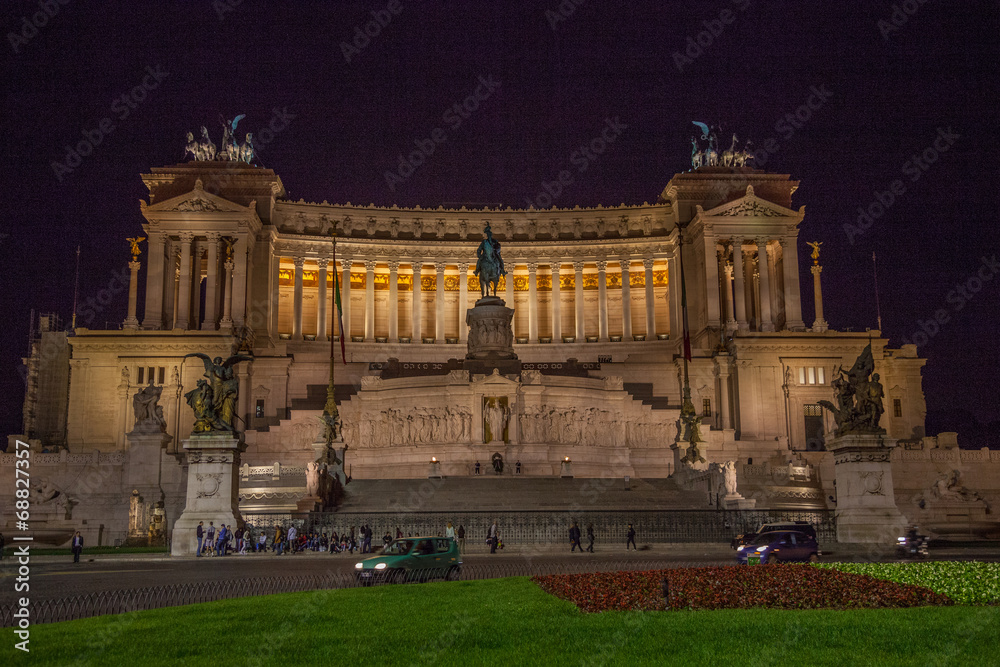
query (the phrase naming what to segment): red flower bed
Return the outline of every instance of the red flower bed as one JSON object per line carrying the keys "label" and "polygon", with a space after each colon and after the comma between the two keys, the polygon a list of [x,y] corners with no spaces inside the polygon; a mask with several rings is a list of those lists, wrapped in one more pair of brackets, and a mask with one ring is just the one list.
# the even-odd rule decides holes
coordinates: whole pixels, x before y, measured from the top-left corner
{"label": "red flower bed", "polygon": [[669,606],[671,610],[765,608],[792,609],[819,608],[891,608],[954,604],[949,598],[922,587],[902,584],[803,565],[766,565],[746,567],[713,567],[535,576],[531,579],[548,593],[572,602],[585,612],[597,612],[609,610],[665,610],[667,606],[662,594],[661,581],[665,576],[669,580],[670,597]]}

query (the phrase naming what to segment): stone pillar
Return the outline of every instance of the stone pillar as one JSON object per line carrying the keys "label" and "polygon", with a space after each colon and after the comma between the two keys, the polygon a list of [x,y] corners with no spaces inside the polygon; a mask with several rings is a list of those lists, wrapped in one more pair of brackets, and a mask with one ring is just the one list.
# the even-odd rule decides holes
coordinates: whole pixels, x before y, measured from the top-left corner
{"label": "stone pillar", "polygon": [[561,296],[560,273],[561,266],[559,262],[555,262],[550,265],[552,287],[550,304],[552,325],[552,337],[553,343],[562,343],[561,318]]}
{"label": "stone pillar", "polygon": [[538,312],[537,289],[536,279],[538,262],[530,261],[527,263],[528,277],[528,331],[529,343],[538,343]]}
{"label": "stone pillar", "polygon": [[737,325],[734,313],[733,294],[733,282],[734,270],[732,264],[727,263],[724,267],[724,285],[726,301],[726,319],[725,328],[727,333],[732,331],[737,328]]}
{"label": "stone pillar", "polygon": [[575,274],[575,338],[577,343],[585,342],[583,280],[583,274],[584,262],[580,261],[573,262]]}
{"label": "stone pillar", "polygon": [[316,341],[327,341],[327,299],[328,259],[321,256],[318,260],[317,307]]}
{"label": "stone pillar", "polygon": [[421,318],[422,314],[421,293],[422,265],[419,261],[411,263],[413,275],[412,282],[412,321],[411,342],[417,344],[422,343],[422,333]]}
{"label": "stone pillar", "polygon": [[606,343],[609,340],[608,329],[608,317],[607,294],[606,276],[607,262],[602,260],[596,262],[598,273],[598,294],[599,328],[599,340]]}
{"label": "stone pillar", "polygon": [[775,329],[771,315],[771,305],[769,265],[767,247],[767,239],[759,236],[756,241],[758,256],[759,291],[760,313],[760,331],[767,332],[773,332]]}
{"label": "stone pillar", "polygon": [[[248,261],[248,241],[246,233],[241,233],[236,238],[233,248],[233,257],[234,267],[232,291],[232,319],[236,327],[242,327],[246,321],[247,307]],[[274,296],[275,300],[275,315],[277,311],[277,299],[278,293],[277,280],[275,280]]]}
{"label": "stone pillar", "polygon": [[341,260],[342,271],[341,290],[342,321],[343,331],[340,333],[344,341],[351,342],[351,270],[353,261],[349,256],[344,256]]}
{"label": "stone pillar", "polygon": [[234,263],[231,259],[227,259],[224,265],[224,280],[223,291],[224,297],[223,312],[223,316],[220,322],[220,328],[224,330],[232,330],[232,296],[233,274]]}
{"label": "stone pillar", "polygon": [[164,305],[163,314],[164,318],[162,328],[168,330],[173,329],[176,318],[179,275],[179,249],[171,242],[167,249],[167,257],[165,261],[164,276]]}
{"label": "stone pillar", "polygon": [[220,235],[214,232],[206,233],[208,254],[207,261],[206,294],[204,319],[201,329],[206,330],[216,330],[218,296],[218,273],[219,263],[218,250]]}
{"label": "stone pillar", "polygon": [[191,277],[192,273],[191,260],[191,246],[193,239],[193,232],[181,232],[179,236],[181,252],[179,285],[178,290],[178,314],[173,328],[185,330],[189,328],[191,309]]}
{"label": "stone pillar", "polygon": [[680,285],[678,265],[678,261],[676,257],[672,255],[667,258],[668,284],[668,309],[669,332],[672,337],[676,338],[678,332],[682,331],[682,317],[680,305]]}
{"label": "stone pillar", "polygon": [[507,274],[505,278],[506,306],[510,308],[515,308],[515,287],[514,272],[517,265],[512,261],[507,264]]}
{"label": "stone pillar", "polygon": [[892,545],[905,528],[906,519],[899,511],[895,503],[892,475],[891,452],[896,445],[896,441],[879,434],[846,434],[827,441],[826,449],[834,455],[837,498],[837,540],[843,543],[869,543]]}
{"label": "stone pillar", "polygon": [[745,277],[743,247],[743,239],[734,239],[733,244],[733,260],[732,273],[734,280],[733,288],[734,296],[734,315],[737,329],[741,332],[745,332],[749,330],[747,318],[745,298]]}
{"label": "stone pillar", "polygon": [[784,303],[785,311],[785,328],[791,330],[801,330],[805,328],[801,312],[801,296],[798,263],[797,236],[787,236],[781,239],[781,245],[783,253]]}
{"label": "stone pillar", "polygon": [[435,265],[436,279],[435,302],[435,343],[445,343],[445,323],[444,319],[445,315],[445,280],[446,262],[442,259],[437,259]]}
{"label": "stone pillar", "polygon": [[197,547],[196,528],[200,520],[206,527],[211,520],[217,527],[223,524],[235,526],[241,522],[238,504],[238,472],[240,453],[244,446],[240,440],[223,433],[195,434],[183,442],[183,448],[187,454],[188,464],[187,496],[184,510],[173,526],[171,556],[195,556]]}
{"label": "stone pillar", "polygon": [[130,261],[128,264],[130,271],[130,278],[127,316],[123,324],[123,329],[137,330],[139,325],[136,315],[137,299],[137,273],[141,263],[137,261]]}
{"label": "stone pillar", "polygon": [[619,261],[621,273],[622,316],[622,340],[627,342],[633,340],[631,317],[630,275],[631,259],[623,259]]}
{"label": "stone pillar", "polygon": [[721,326],[720,304],[719,295],[719,265],[717,240],[714,234],[704,232],[705,269],[707,316],[707,326],[714,327]]}
{"label": "stone pillar", "polygon": [[293,323],[291,340],[298,341],[303,340],[303,332],[302,328],[303,320],[303,278],[304,256],[297,256],[293,257],[294,269],[293,315]]}
{"label": "stone pillar", "polygon": [[203,243],[196,238],[192,242],[191,262],[192,266],[191,285],[191,318],[189,328],[192,330],[200,329],[201,323],[201,301],[200,297],[202,277],[201,274],[201,262],[204,249]]}
{"label": "stone pillar", "polygon": [[[719,408],[721,429],[733,429],[730,407],[729,378],[731,373],[730,368],[730,356],[726,353],[720,353],[715,356],[716,369],[719,385],[719,392],[716,398],[716,403]],[[731,267],[729,267],[731,273]]]}
{"label": "stone pillar", "polygon": [[812,332],[825,332],[828,328],[828,323],[824,320],[821,284],[821,279],[820,275],[823,268],[817,264],[815,264],[810,268],[814,278],[813,280],[815,308],[815,319],[812,328]]}
{"label": "stone pillar", "polygon": [[[655,317],[655,301],[653,281],[653,276],[654,258],[644,258],[643,261],[644,270],[646,310],[646,340],[656,340]],[[670,276],[672,282],[674,277]]]}
{"label": "stone pillar", "polygon": [[398,342],[398,272],[399,262],[395,260],[388,261],[389,273],[388,319],[388,341],[394,343]]}
{"label": "stone pillar", "polygon": [[145,311],[142,328],[149,330],[157,330],[163,328],[163,299],[165,284],[169,285],[169,277],[173,277],[173,271],[164,271],[165,239],[165,233],[152,231],[148,233],[147,254],[148,252],[145,307]]}
{"label": "stone pillar", "polygon": [[377,262],[374,260],[365,260],[366,273],[365,292],[365,307],[364,342],[374,342],[375,328],[375,305],[374,282],[374,272]]}
{"label": "stone pillar", "polygon": [[459,262],[457,265],[459,282],[458,321],[459,338],[461,343],[467,343],[468,337],[468,326],[466,326],[464,320],[468,306],[468,275],[469,263]]}

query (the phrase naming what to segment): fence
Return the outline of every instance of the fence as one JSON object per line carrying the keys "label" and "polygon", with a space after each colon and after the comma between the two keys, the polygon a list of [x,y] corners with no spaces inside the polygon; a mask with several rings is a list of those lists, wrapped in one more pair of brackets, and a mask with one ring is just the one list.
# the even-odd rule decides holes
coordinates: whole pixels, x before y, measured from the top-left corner
{"label": "fence", "polygon": [[[52,600],[32,600],[29,608],[31,624],[57,622],[110,614],[121,614],[159,608],[270,594],[359,587],[354,572],[292,577],[273,577],[226,580],[206,583],[165,585],[131,590],[99,592]],[[571,562],[567,563],[535,562],[531,559],[520,559],[516,561],[497,564],[465,565],[457,578],[461,580],[491,579],[504,577],[603,571],[671,569],[681,567],[703,566],[704,562],[630,561]],[[12,604],[2,604],[0,608],[0,627],[11,627],[17,624],[13,614],[19,608]]]}

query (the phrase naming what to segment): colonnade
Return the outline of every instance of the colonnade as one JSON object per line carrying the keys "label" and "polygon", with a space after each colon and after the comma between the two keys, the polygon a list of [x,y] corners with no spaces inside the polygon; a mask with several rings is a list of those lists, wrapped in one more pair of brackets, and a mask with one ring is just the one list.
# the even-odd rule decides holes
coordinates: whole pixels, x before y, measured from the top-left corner
{"label": "colonnade", "polygon": [[706,236],[706,245],[715,248],[717,261],[705,263],[708,271],[707,284],[720,284],[724,300],[720,304],[717,293],[708,290],[708,309],[709,325],[719,326],[724,321],[727,330],[771,332],[782,329],[804,329],[802,321],[796,238],[791,236],[772,239],[763,236],[750,239],[728,239],[720,241]]}

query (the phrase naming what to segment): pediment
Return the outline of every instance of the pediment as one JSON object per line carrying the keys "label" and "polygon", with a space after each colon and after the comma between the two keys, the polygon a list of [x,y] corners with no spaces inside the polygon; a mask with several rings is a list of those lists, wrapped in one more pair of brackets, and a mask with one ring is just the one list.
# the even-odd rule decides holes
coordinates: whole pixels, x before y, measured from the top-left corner
{"label": "pediment", "polygon": [[140,205],[145,212],[186,212],[209,213],[247,213],[249,207],[244,207],[215,194],[205,191],[200,177],[196,182],[194,189],[189,192],[152,205],[147,205],[140,199]]}
{"label": "pediment", "polygon": [[766,218],[801,218],[804,211],[795,211],[758,197],[755,193],[752,185],[748,185],[744,196],[706,211],[699,209],[699,213],[704,217],[743,217]]}
{"label": "pediment", "polygon": [[494,390],[499,389],[503,390],[508,389],[514,391],[520,386],[520,382],[516,380],[512,380],[500,374],[498,369],[494,368],[492,374],[480,376],[474,376],[472,383],[473,388]]}

